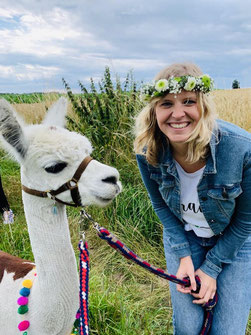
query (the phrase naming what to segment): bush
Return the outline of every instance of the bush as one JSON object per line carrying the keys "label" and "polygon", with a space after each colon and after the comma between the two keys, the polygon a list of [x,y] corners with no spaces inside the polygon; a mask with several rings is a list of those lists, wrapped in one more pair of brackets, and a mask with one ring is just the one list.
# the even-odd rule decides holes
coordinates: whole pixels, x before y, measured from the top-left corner
{"label": "bush", "polygon": [[133,124],[133,119],[137,111],[142,107],[138,97],[137,88],[132,76],[129,72],[123,85],[122,85],[118,77],[115,84],[112,82],[109,68],[106,67],[103,78],[96,86],[91,78],[90,81],[90,91],[80,82],[81,94],[73,94],[69,86],[63,78],[64,85],[67,91],[68,96],[71,101],[75,115],[68,117],[69,125],[70,128],[87,136],[90,140],[96,150],[94,153],[97,159],[102,159],[103,162],[114,165],[120,169],[126,164],[130,166],[130,160],[134,159],[134,155],[132,150],[133,146],[133,136],[132,132]]}

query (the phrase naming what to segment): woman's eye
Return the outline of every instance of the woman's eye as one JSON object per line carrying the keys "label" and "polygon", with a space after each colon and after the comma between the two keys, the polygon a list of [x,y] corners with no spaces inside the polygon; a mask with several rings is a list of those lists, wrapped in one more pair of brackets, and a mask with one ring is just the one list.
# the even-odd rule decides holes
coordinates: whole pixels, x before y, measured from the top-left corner
{"label": "woman's eye", "polygon": [[46,167],[45,166],[45,170],[46,172],[55,174],[61,172],[67,165],[67,163],[63,162],[59,162],[61,163],[57,163],[53,165]]}
{"label": "woman's eye", "polygon": [[196,103],[196,101],[191,99],[188,99],[184,101],[184,104],[187,105],[192,105]]}
{"label": "woman's eye", "polygon": [[171,107],[172,105],[172,103],[170,102],[163,102],[161,105],[161,107]]}

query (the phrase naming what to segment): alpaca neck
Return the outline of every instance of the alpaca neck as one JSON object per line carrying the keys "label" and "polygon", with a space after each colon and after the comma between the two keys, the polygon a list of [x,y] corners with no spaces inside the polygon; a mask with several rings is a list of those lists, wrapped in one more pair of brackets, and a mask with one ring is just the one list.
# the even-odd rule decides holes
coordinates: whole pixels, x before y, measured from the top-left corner
{"label": "alpaca neck", "polygon": [[[74,316],[78,308],[78,275],[75,255],[71,243],[65,206],[57,204],[57,214],[53,214],[52,208],[53,206],[50,199],[44,199],[33,196],[27,194],[23,194],[23,199],[29,234],[37,271],[36,285],[34,285],[33,296],[34,305],[38,306],[42,309],[40,313],[46,312],[48,314],[53,313],[55,306],[60,306],[61,311],[66,319],[72,319],[72,315]],[[62,320],[62,314],[60,319]]]}

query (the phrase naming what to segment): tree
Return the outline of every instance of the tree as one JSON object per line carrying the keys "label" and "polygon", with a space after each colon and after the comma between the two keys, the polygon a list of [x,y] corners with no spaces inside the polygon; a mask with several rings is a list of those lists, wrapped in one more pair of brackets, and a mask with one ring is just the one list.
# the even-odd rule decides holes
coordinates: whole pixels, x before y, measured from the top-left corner
{"label": "tree", "polygon": [[235,89],[241,88],[240,87],[240,82],[239,81],[235,79],[232,84],[232,88]]}

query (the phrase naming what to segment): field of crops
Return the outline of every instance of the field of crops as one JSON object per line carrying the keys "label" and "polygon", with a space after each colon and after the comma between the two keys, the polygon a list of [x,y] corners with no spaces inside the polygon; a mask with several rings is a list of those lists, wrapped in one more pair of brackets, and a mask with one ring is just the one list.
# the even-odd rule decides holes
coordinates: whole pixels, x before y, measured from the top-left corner
{"label": "field of crops", "polygon": [[[106,77],[106,86],[101,87],[101,93],[96,93],[94,87],[90,93],[83,91],[83,100],[72,97],[69,87],[67,92],[72,101],[69,111],[68,127],[72,129],[86,134],[93,144],[95,149],[93,155],[101,161],[114,166],[120,171],[123,188],[123,192],[109,208],[102,209],[90,208],[89,211],[97,221],[112,231],[141,257],[160,267],[165,269],[165,262],[161,238],[162,228],[152,209],[138,171],[132,149],[133,135],[131,130],[135,113],[142,107],[136,96],[133,83],[128,82],[127,87],[120,87],[111,88],[111,84]],[[87,234],[88,241],[90,248],[91,270],[90,275],[90,325],[92,330],[91,334],[106,335],[172,335],[171,306],[168,283],[161,279],[131,264],[97,238],[94,232],[90,230]],[[15,223],[11,225],[0,225],[0,249],[27,259],[32,259],[32,254],[22,206],[19,171],[18,165],[1,152],[0,160],[1,174],[5,191],[15,215]],[[232,122],[251,132],[251,88],[250,89],[220,90],[214,92],[219,118]],[[30,99],[23,97],[5,96],[13,105],[28,123],[40,122],[49,106],[58,96],[57,94],[49,95],[39,95]],[[68,208],[68,212],[72,242],[77,256],[78,232],[78,209]],[[251,334],[251,319],[246,335]]]}
{"label": "field of crops", "polygon": [[251,87],[246,89],[222,90],[214,91],[214,100],[217,107],[217,111],[220,118],[233,123],[241,127],[250,132],[251,132]]}

